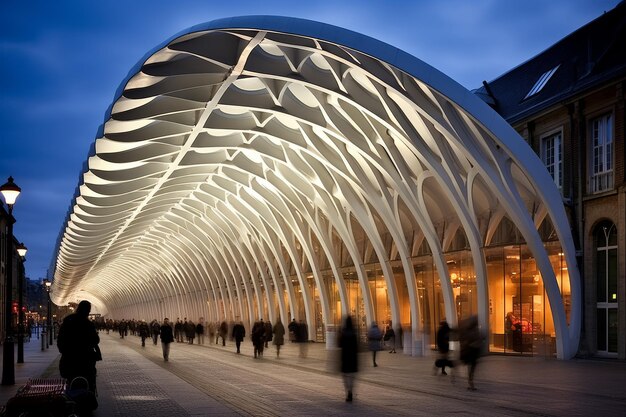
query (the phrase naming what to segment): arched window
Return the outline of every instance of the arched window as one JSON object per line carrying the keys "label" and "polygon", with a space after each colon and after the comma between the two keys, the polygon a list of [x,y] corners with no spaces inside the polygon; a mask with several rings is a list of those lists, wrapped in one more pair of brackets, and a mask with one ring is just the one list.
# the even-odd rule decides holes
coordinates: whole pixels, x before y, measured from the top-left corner
{"label": "arched window", "polygon": [[597,350],[599,354],[613,355],[617,353],[618,343],[618,272],[617,255],[618,251],[617,238],[617,231],[614,223],[606,220],[597,225],[594,231],[594,240],[595,254],[594,271],[597,293],[596,297],[597,305]]}

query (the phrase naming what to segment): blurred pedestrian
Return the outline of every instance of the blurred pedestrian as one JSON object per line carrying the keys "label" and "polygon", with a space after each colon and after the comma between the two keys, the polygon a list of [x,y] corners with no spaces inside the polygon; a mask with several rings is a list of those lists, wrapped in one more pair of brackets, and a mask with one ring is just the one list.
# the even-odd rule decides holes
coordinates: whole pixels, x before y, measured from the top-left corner
{"label": "blurred pedestrian", "polygon": [[127,334],[128,330],[128,324],[126,320],[121,320],[121,321],[118,326],[118,330],[121,338],[123,339]]}
{"label": "blurred pedestrian", "polygon": [[142,320],[139,325],[138,327],[139,335],[141,339],[142,343],[142,347],[145,347],[145,341],[150,335],[150,329],[147,323],[143,320]]}
{"label": "blurred pedestrian", "polygon": [[294,343],[297,342],[298,329],[298,325],[295,318],[293,318],[291,322],[288,324],[289,338],[290,342]]}
{"label": "blurred pedestrian", "polygon": [[225,346],[225,338],[227,337],[228,331],[228,326],[226,322],[227,321],[222,321],[219,327],[218,331],[218,335],[216,341],[216,343],[218,343],[220,336],[222,339],[222,346]]}
{"label": "blurred pedestrian", "polygon": [[204,330],[203,319],[202,316],[199,320],[198,324],[196,326],[196,333],[198,340],[198,344],[200,345],[204,345]]}
{"label": "blurred pedestrian", "polygon": [[150,328],[151,326],[151,331],[153,343],[155,345],[157,345],[158,340],[160,332],[160,325],[156,319],[154,319],[151,323]]}
{"label": "blurred pedestrian", "polygon": [[276,323],[273,327],[273,343],[276,347],[276,356],[278,359],[281,347],[284,343],[284,339],[285,329],[281,321],[280,316]]}
{"label": "blurred pedestrian", "polygon": [[265,327],[262,317],[259,321],[255,322],[251,331],[251,337],[254,348],[254,358],[260,358],[263,356],[265,332]]}
{"label": "blurred pedestrian", "polygon": [[299,349],[300,351],[299,356],[302,358],[306,358],[308,354],[308,327],[305,321],[301,320],[297,328],[297,334],[298,332],[297,340],[299,344]]}
{"label": "blurred pedestrian", "polygon": [[269,320],[265,322],[265,332],[264,343],[265,343],[264,347],[268,349],[269,341],[270,343],[273,339],[273,327],[270,320],[269,322]]}
{"label": "blurred pedestrian", "polygon": [[368,336],[369,348],[372,352],[373,367],[377,367],[376,356],[377,351],[382,350],[382,344],[381,344],[383,336],[381,331],[376,322],[373,321],[370,328],[368,332]]}
{"label": "blurred pedestrian", "polygon": [[160,336],[162,348],[163,353],[164,361],[169,361],[170,345],[174,340],[173,330],[169,322],[169,320],[166,316],[164,319],[163,325],[160,328]]}
{"label": "blurred pedestrian", "polygon": [[341,368],[340,368],[343,378],[344,386],[346,394],[346,401],[350,403],[353,399],[354,381],[355,372],[358,372],[358,347],[357,336],[353,324],[351,316],[347,316],[345,320],[343,328],[340,331],[338,344],[341,350]]}
{"label": "blurred pedestrian", "polygon": [[174,326],[174,335],[176,342],[182,342],[183,340],[183,322],[179,319],[181,318],[177,318],[177,320]]}
{"label": "blurred pedestrian", "polygon": [[479,329],[477,316],[472,316],[462,321],[459,327],[459,335],[461,351],[460,352],[460,358],[463,363],[467,364],[468,368],[468,390],[475,391],[474,376],[478,360],[481,354],[482,348],[482,337]]}
{"label": "blurred pedestrian", "polygon": [[236,353],[239,354],[240,352],[240,346],[245,336],[245,328],[242,322],[238,321],[233,327],[232,336],[235,342],[236,346]]}
{"label": "blurred pedestrian", "polygon": [[436,334],[436,343],[438,351],[438,357],[435,363],[435,376],[438,372],[438,369],[441,368],[441,375],[447,375],[446,366],[451,367],[453,366],[452,362],[448,359],[449,352],[449,348],[450,334],[451,330],[446,320],[444,318],[440,323],[439,327]]}
{"label": "blurred pedestrian", "polygon": [[187,339],[188,344],[192,344],[193,345],[195,337],[196,330],[196,326],[191,320],[187,322],[185,322],[184,327],[185,335]]}
{"label": "blurred pedestrian", "polygon": [[395,333],[393,328],[391,322],[387,325],[383,338],[383,339],[390,348],[389,354],[390,353],[396,353],[395,346]]}

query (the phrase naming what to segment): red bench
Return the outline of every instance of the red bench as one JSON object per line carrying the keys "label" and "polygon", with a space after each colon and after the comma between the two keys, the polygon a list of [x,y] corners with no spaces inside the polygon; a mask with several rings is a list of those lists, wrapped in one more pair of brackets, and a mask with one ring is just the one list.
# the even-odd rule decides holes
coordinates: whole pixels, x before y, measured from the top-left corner
{"label": "red bench", "polygon": [[73,413],[75,405],[73,401],[70,401],[66,395],[66,380],[62,378],[31,378],[25,385],[19,388],[15,396],[9,399],[6,405],[5,414],[7,417],[14,416],[18,416],[22,413],[32,413],[33,415],[58,416],[67,416]]}

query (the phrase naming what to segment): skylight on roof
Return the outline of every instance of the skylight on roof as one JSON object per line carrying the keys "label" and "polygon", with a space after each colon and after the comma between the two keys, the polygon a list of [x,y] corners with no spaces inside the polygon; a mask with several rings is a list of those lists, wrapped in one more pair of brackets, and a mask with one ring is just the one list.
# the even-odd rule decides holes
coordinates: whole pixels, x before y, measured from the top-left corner
{"label": "skylight on roof", "polygon": [[560,66],[560,64],[548,71],[542,74],[532,88],[524,98],[524,100],[540,92]]}

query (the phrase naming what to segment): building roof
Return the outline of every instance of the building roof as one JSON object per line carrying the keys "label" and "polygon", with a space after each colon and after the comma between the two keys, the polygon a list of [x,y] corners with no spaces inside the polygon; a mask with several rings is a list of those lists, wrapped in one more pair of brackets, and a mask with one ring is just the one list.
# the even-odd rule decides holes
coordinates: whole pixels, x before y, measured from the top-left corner
{"label": "building roof", "polygon": [[572,33],[533,58],[477,89],[473,92],[494,108],[506,120],[512,124],[530,115],[535,114],[559,102],[580,94],[611,79],[626,76],[626,3],[622,1],[613,9]]}

